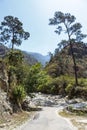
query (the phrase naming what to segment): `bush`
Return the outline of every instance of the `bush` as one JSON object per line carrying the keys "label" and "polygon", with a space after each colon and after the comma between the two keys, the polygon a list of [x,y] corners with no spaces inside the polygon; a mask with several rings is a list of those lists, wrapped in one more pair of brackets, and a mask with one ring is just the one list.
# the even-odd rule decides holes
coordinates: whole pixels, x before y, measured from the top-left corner
{"label": "bush", "polygon": [[87,79],[83,78],[79,78],[78,80],[79,82],[79,86],[84,87],[86,87],[87,85]]}
{"label": "bush", "polygon": [[72,77],[64,76],[59,76],[61,77],[54,78],[52,81],[52,87],[53,85],[52,90],[54,93],[55,94],[59,94],[63,96],[64,96],[68,93],[66,93],[66,88],[70,82],[73,82],[73,78]]}
{"label": "bush", "polygon": [[78,87],[80,86],[76,87],[76,96],[81,98],[85,100],[87,100],[87,87]]}
{"label": "bush", "polygon": [[19,85],[20,86],[15,86],[17,87],[13,88],[12,94],[12,98],[15,102],[16,103],[19,105],[21,104],[26,96],[26,94],[25,90],[23,86]]}
{"label": "bush", "polygon": [[44,71],[42,71],[38,73],[37,86],[36,84],[37,88],[37,91],[39,91],[43,93],[50,93],[50,86],[52,78]]}
{"label": "bush", "polygon": [[41,66],[42,67],[40,63],[38,63],[30,67],[28,74],[25,81],[25,87],[28,94],[31,92],[36,92],[37,88],[37,81],[39,77],[40,79],[39,74],[41,70]]}
{"label": "bush", "polygon": [[69,99],[73,98],[74,97],[76,93],[75,92],[75,86],[72,82],[72,85],[71,83],[69,84],[68,85],[65,90],[67,94]]}
{"label": "bush", "polygon": [[74,86],[74,84],[69,83],[65,90],[67,94],[70,94]]}

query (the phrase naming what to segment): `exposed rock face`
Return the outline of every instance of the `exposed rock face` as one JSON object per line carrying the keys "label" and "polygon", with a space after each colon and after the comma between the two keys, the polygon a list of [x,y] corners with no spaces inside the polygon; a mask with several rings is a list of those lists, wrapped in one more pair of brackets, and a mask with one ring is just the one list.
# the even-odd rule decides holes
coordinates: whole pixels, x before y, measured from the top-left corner
{"label": "exposed rock face", "polygon": [[71,112],[80,114],[83,113],[87,113],[87,102],[76,102],[78,103],[68,104],[68,107],[67,105],[66,109]]}
{"label": "exposed rock face", "polygon": [[8,90],[8,76],[6,71],[6,67],[4,63],[1,61],[0,62],[0,86],[3,90],[7,92]]}
{"label": "exposed rock face", "polygon": [[60,97],[59,95],[55,95],[55,96],[45,94],[37,93],[33,93],[34,97],[33,95],[33,98],[28,98],[28,96],[24,102],[25,104],[29,104],[30,107],[36,107],[34,106],[38,107],[36,106],[43,106],[41,107],[46,106],[53,107],[54,106],[58,106],[63,105],[61,106],[66,105],[66,103],[65,99]]}
{"label": "exposed rock face", "polygon": [[23,104],[23,109],[25,110],[32,111],[30,110],[35,110],[36,107],[37,109],[39,105],[39,109],[41,107],[47,106],[52,107],[56,107],[54,106],[64,108],[68,110],[69,111],[73,110],[72,111],[72,112],[76,111],[80,111],[85,112],[87,111],[87,102],[85,102],[81,99],[77,98],[79,99],[75,99],[69,100],[65,97],[66,98],[60,98],[62,97],[58,95],[52,96],[54,95],[49,95],[38,93],[33,93],[34,97],[33,95],[33,98],[27,97],[25,100]]}
{"label": "exposed rock face", "polygon": [[34,103],[31,98],[32,97],[27,96],[25,99],[25,100],[22,105],[22,109],[26,111],[37,111],[41,110],[41,108],[36,106],[36,104],[34,104]]}
{"label": "exposed rock face", "polygon": [[11,109],[11,105],[8,99],[7,98],[7,93],[0,89],[0,118],[2,115],[2,119],[3,117],[6,118],[6,115],[12,114],[13,112],[12,107]]}
{"label": "exposed rock face", "polygon": [[10,103],[8,99],[7,99],[8,85],[8,77],[5,64],[1,59],[0,62],[0,120],[1,120],[5,119],[5,121],[8,116],[9,115],[13,113],[13,111]]}

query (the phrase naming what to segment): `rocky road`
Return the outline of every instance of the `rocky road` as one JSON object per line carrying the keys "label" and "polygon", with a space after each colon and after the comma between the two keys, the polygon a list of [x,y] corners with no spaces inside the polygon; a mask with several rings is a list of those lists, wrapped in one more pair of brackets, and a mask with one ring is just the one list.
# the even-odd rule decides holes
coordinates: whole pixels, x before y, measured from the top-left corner
{"label": "rocky road", "polygon": [[[33,94],[35,95],[32,99],[28,97],[27,100],[28,101],[30,106],[33,107],[31,106],[35,107],[39,107],[38,106],[42,108],[42,110],[41,111],[37,111],[32,119],[30,120],[19,128],[15,130],[77,130],[79,129],[72,125],[72,124],[68,118],[61,117],[58,113],[59,111],[65,107],[70,104],[75,106],[73,107],[75,107],[79,108],[79,104],[78,103],[76,104],[75,102],[81,102],[80,105],[81,108],[84,105],[80,99],[78,101],[76,100],[67,100],[63,98],[62,98],[59,96],[46,95],[39,93],[35,93],[37,94]],[[86,130],[85,128],[84,130]],[[86,103],[85,104],[86,106]]]}
{"label": "rocky road", "polygon": [[27,121],[27,125],[26,123],[22,128],[19,129],[22,130],[78,130],[70,123],[72,122],[68,122],[70,121],[63,118],[58,115],[58,110],[62,109],[61,108],[51,107],[43,107],[42,111],[36,113],[36,114],[33,118],[33,119],[28,122]]}

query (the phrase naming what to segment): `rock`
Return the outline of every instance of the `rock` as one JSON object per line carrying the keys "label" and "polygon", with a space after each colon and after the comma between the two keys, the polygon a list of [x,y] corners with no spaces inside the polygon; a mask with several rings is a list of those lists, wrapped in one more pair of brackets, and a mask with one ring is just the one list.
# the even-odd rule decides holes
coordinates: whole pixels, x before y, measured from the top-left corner
{"label": "rock", "polygon": [[74,104],[78,102],[74,99],[70,100],[66,99],[68,100],[65,100],[67,104]]}
{"label": "rock", "polygon": [[40,108],[38,108],[35,104],[35,103],[31,101],[31,97],[27,96],[22,104],[22,109],[26,111],[38,111],[42,109]]}
{"label": "rock", "polygon": [[5,122],[4,124],[0,124],[0,128],[4,128],[6,126]]}
{"label": "rock", "polygon": [[75,103],[77,104],[72,104],[70,105],[66,108],[68,111],[75,112],[80,114],[85,113],[87,113],[87,103]]}
{"label": "rock", "polygon": [[[50,95],[38,93],[34,93],[35,96],[32,98],[32,102],[37,106],[52,106],[59,105],[59,101],[61,101],[60,96],[56,95],[55,96],[48,94]],[[62,99],[63,101],[65,100],[63,99]],[[64,103],[65,103],[65,102],[64,101]]]}
{"label": "rock", "polygon": [[9,101],[8,99],[7,101],[7,93],[0,89],[0,114],[5,117],[5,116],[13,113],[13,108],[12,110],[11,103]]}
{"label": "rock", "polygon": [[38,106],[39,107],[48,106],[53,107],[53,106],[66,108],[66,109],[70,111],[73,110],[73,111],[76,110],[82,110],[86,111],[87,107],[86,109],[87,103],[85,102],[83,102],[83,100],[78,98],[78,99],[67,100],[69,99],[67,98],[60,98],[60,96],[56,95],[52,95],[48,94],[50,95],[38,93],[33,93],[34,97],[33,95],[31,99],[31,97],[26,97],[26,98],[22,105],[23,109],[28,111],[35,110],[39,110]]}
{"label": "rock", "polygon": [[0,60],[0,86],[4,91],[8,92],[8,75],[6,70],[6,66],[2,60]]}
{"label": "rock", "polygon": [[22,104],[22,109],[28,111],[30,111],[30,106],[29,106],[31,99],[29,96],[26,96],[26,97]]}
{"label": "rock", "polygon": [[13,112],[13,111],[11,107],[8,103],[4,101],[3,104],[3,111],[7,112],[8,114],[8,111],[11,115]]}

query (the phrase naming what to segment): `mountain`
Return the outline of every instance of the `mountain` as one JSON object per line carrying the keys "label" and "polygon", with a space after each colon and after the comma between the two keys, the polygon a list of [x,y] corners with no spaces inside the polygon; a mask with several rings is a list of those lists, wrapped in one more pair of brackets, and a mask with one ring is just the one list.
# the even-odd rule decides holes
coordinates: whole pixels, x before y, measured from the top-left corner
{"label": "mountain", "polygon": [[[22,52],[24,56],[24,61],[30,65],[32,65],[38,62],[39,62],[44,66],[45,66],[47,61],[48,63],[50,59],[50,56],[48,55],[45,56],[39,53],[30,52],[22,51]],[[0,43],[0,57],[4,57],[5,55],[10,49],[7,48],[7,47]]]}
{"label": "mountain", "polygon": [[[53,77],[57,77],[61,75],[69,75],[73,76],[74,74],[74,72],[73,67],[74,67],[73,63],[71,50],[69,46],[67,46],[65,47],[59,51],[58,52],[58,48],[56,49],[54,54],[51,58],[49,62],[46,66],[46,69],[51,76]],[[75,43],[74,45],[73,43],[73,47],[74,55],[76,60],[77,68],[78,77],[82,77],[87,78],[87,45],[80,43]]]}
{"label": "mountain", "polygon": [[26,52],[27,51],[22,51],[22,52],[24,56],[24,61],[30,65],[33,65],[37,63],[39,61],[31,55]]}
{"label": "mountain", "polygon": [[0,57],[4,57],[5,55],[9,50],[8,48],[1,43],[0,44]]}
{"label": "mountain", "polygon": [[45,66],[48,61],[49,63],[50,57],[51,56],[47,55],[45,56],[39,53],[31,52],[27,52],[28,54],[32,56],[39,62],[44,66]]}
{"label": "mountain", "polygon": [[[26,52],[24,51],[22,51],[22,52],[24,56],[24,61],[30,65],[33,65],[38,62],[37,59],[36,59],[32,56]],[[5,57],[5,56],[7,53],[7,51],[8,53],[10,49],[5,46],[1,43],[0,44],[0,56],[1,58]]]}

